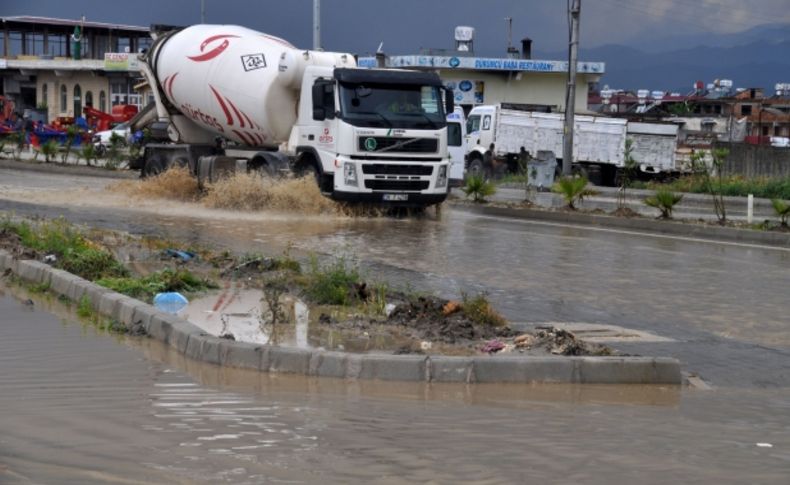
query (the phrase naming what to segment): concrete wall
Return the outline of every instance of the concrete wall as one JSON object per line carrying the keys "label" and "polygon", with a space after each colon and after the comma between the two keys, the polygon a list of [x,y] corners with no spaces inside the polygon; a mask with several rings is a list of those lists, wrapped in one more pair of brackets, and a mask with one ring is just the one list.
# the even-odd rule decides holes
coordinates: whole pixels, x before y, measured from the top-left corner
{"label": "concrete wall", "polygon": [[727,148],[730,152],[724,166],[724,173],[728,175],[740,175],[746,177],[790,177],[790,149],[736,143],[716,142],[716,148]]}
{"label": "concrete wall", "polygon": [[[86,96],[89,91],[93,94],[93,107],[100,109],[100,92],[104,91],[106,98],[105,111],[110,110],[110,90],[109,79],[104,76],[97,75],[91,72],[72,71],[66,76],[58,76],[53,72],[41,72],[37,77],[37,105],[45,101],[48,107],[48,118],[50,122],[60,116],[81,116],[82,113],[73,113],[74,99],[74,88],[78,83],[81,89],[82,107],[86,107]],[[62,85],[66,85],[67,101],[65,110],[61,110],[60,94]],[[47,95],[45,100],[43,96],[43,84],[47,84]]]}
{"label": "concrete wall", "polygon": [[[556,107],[558,111],[564,111],[567,74],[563,73],[543,73],[521,72],[521,80],[516,80],[516,73],[510,74],[506,72],[485,72],[460,69],[456,70],[443,70],[439,72],[443,82],[467,80],[481,81],[485,82],[484,100],[485,104],[495,104],[503,102],[550,105]],[[587,104],[589,76],[580,74],[577,79],[576,112],[587,110]]]}

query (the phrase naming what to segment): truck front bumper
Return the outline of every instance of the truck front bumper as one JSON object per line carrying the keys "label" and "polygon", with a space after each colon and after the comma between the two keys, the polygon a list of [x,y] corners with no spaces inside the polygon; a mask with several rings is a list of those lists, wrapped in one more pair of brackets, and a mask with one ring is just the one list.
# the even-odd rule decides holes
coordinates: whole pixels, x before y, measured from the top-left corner
{"label": "truck front bumper", "polygon": [[404,161],[388,159],[354,159],[343,157],[337,157],[334,175],[334,188],[332,198],[336,200],[373,203],[394,206],[422,206],[440,203],[447,197],[448,191],[449,160],[413,160]]}

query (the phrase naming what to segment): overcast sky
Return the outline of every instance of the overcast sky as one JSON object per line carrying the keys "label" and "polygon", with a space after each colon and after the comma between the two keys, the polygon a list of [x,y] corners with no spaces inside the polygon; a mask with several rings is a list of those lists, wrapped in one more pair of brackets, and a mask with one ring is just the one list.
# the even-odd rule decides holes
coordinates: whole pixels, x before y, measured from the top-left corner
{"label": "overcast sky", "polygon": [[[373,52],[382,41],[388,54],[412,54],[422,47],[450,48],[453,43],[453,29],[457,24],[476,27],[476,52],[490,56],[504,53],[507,42],[506,17],[513,17],[513,38],[516,42],[525,36],[531,37],[537,51],[562,51],[567,43],[566,0],[322,0],[323,44],[326,49],[359,53]],[[651,40],[657,43],[668,36],[689,36],[704,39],[704,34],[738,32],[762,24],[782,22],[790,23],[790,0],[582,0],[582,45],[588,47],[614,43],[642,46]],[[200,0],[0,0],[0,15],[31,15],[72,18],[84,15],[90,20],[139,25],[158,23],[187,25],[200,22]],[[300,47],[311,47],[312,0],[205,0],[207,22],[238,24],[283,37]]]}

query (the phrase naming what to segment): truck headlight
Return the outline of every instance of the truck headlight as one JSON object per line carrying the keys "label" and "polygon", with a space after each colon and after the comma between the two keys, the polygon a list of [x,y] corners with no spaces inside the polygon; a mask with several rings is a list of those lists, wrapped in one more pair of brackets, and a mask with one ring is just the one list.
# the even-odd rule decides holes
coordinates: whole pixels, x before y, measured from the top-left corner
{"label": "truck headlight", "polygon": [[344,175],[344,184],[349,185],[358,186],[356,167],[355,163],[344,163],[344,167],[343,171]]}
{"label": "truck headlight", "polygon": [[438,172],[436,187],[439,188],[446,187],[448,182],[447,175],[447,166],[440,166]]}

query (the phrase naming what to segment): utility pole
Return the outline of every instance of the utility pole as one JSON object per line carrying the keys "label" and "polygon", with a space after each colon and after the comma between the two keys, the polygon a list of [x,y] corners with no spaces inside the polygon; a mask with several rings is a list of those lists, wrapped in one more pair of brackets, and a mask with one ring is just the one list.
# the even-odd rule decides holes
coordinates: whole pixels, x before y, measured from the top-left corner
{"label": "utility pole", "polygon": [[579,35],[580,0],[573,0],[571,8],[569,12],[570,30],[568,81],[566,99],[564,133],[563,158],[562,170],[563,176],[571,175],[573,160],[574,121],[575,109],[576,79],[577,68]]}
{"label": "utility pole", "polygon": [[201,0],[201,24],[205,24],[205,0]]}
{"label": "utility pole", "polygon": [[320,6],[320,0],[313,0],[313,50],[321,50],[321,29]]}

